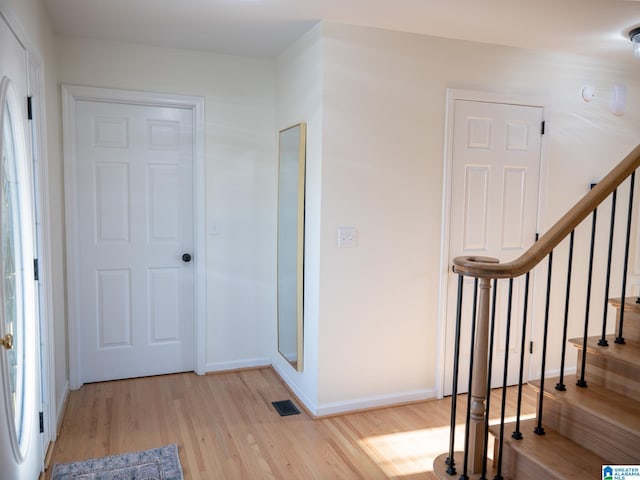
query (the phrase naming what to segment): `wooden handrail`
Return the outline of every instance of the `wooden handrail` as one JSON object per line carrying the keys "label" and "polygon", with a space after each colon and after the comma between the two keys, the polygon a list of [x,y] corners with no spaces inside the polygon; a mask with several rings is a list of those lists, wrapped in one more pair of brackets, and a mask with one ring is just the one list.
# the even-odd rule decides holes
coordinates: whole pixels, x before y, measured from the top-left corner
{"label": "wooden handrail", "polygon": [[487,257],[467,256],[456,257],[453,261],[454,272],[467,276],[482,278],[515,278],[531,270],[544,258],[592,212],[625,180],[640,166],[640,144],[629,154],[615,167],[589,192],[580,200],[523,254],[515,260],[505,263],[499,263],[487,262]]}

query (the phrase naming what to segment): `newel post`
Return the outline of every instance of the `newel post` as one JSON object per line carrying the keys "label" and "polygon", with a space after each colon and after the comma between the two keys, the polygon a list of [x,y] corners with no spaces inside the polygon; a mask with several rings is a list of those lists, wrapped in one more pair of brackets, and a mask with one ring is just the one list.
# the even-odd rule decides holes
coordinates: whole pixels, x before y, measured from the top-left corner
{"label": "newel post", "polygon": [[470,473],[478,473],[482,471],[485,452],[486,426],[485,416],[486,412],[488,363],[490,311],[491,285],[491,280],[487,278],[481,278],[479,284],[478,306],[473,364],[473,380],[471,393],[471,403],[469,425],[469,432],[468,469]]}

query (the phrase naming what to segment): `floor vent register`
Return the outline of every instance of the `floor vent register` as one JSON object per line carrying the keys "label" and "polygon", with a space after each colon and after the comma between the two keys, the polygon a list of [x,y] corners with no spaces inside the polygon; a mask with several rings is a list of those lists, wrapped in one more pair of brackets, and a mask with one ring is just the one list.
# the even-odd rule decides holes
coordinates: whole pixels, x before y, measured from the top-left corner
{"label": "floor vent register", "polygon": [[300,412],[296,406],[295,406],[291,400],[284,400],[280,401],[272,402],[272,404],[280,416],[286,416],[300,414]]}

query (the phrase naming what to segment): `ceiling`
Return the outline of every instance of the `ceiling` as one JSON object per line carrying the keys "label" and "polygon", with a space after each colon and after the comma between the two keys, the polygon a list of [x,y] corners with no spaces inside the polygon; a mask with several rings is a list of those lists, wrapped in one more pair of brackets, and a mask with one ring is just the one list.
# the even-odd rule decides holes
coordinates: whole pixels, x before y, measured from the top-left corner
{"label": "ceiling", "polygon": [[49,11],[56,31],[60,34],[208,51],[234,55],[265,57],[275,56],[319,21],[324,20],[436,36],[528,48],[567,52],[640,63],[640,59],[633,59],[627,31],[640,24],[640,1],[636,0],[43,0]]}

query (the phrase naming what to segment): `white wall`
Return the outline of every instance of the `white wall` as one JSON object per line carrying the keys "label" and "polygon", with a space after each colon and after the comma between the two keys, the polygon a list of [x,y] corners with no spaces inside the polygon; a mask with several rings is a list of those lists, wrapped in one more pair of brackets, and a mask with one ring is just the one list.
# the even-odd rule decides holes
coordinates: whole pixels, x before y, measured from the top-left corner
{"label": "white wall", "polygon": [[[541,233],[586,191],[587,185],[604,174],[640,141],[640,64],[631,57],[627,65],[610,65],[588,58],[464,42],[328,23],[323,26],[323,139],[322,143],[319,312],[318,325],[318,414],[433,396],[436,383],[438,299],[443,178],[445,99],[447,87],[547,97],[548,131],[544,138],[544,189],[540,221]],[[627,85],[629,105],[625,116],[612,116],[607,109],[608,91],[616,82]],[[358,248],[340,250],[336,245],[337,226],[352,226],[358,228]],[[583,84],[595,85],[598,97],[588,105],[578,97]]]}
{"label": "white wall", "polygon": [[207,252],[206,347],[206,369],[212,371],[270,364],[275,345],[275,165],[276,137],[274,133],[274,61],[98,41],[76,38],[59,38],[59,79],[61,83],[205,96],[206,135],[206,215],[208,223]]}
{"label": "white wall", "polygon": [[318,25],[277,58],[276,119],[276,131],[300,122],[307,122],[306,183],[304,301],[304,344],[303,348],[304,362],[303,372],[296,372],[276,351],[273,358],[273,365],[304,404],[315,414],[318,396],[319,305],[320,249],[319,241],[320,235],[321,181],[323,131],[322,118],[323,57],[322,46],[322,26]]}

